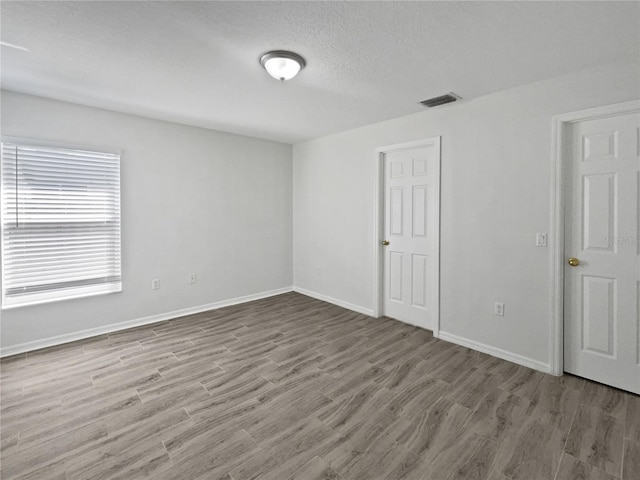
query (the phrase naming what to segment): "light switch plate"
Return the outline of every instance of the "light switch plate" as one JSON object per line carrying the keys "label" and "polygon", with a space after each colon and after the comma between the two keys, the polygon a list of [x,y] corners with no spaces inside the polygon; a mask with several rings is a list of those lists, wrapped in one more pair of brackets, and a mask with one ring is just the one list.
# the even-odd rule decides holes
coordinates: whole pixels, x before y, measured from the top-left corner
{"label": "light switch plate", "polygon": [[536,233],[536,246],[539,247],[546,247],[547,245],[547,234],[545,233],[540,232]]}

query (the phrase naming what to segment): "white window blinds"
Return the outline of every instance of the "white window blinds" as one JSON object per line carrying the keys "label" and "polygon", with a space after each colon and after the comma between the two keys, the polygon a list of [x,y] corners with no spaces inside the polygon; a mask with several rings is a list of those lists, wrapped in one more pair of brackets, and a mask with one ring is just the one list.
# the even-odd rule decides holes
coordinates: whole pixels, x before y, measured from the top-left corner
{"label": "white window blinds", "polygon": [[120,156],[116,154],[76,150],[21,143],[2,142],[2,287],[3,307],[44,302],[121,290],[120,205]]}

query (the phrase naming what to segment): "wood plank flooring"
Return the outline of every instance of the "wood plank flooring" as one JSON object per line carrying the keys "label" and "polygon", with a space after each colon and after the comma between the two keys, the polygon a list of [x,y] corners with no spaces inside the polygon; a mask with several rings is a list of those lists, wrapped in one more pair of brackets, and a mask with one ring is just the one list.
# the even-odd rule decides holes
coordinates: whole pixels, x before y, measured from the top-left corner
{"label": "wood plank flooring", "polygon": [[640,397],[567,375],[557,378],[436,339],[428,332],[388,319],[375,319],[294,293],[238,305],[3,359],[1,363],[1,479],[210,479],[391,480],[516,479],[538,480],[607,479],[640,480]]}

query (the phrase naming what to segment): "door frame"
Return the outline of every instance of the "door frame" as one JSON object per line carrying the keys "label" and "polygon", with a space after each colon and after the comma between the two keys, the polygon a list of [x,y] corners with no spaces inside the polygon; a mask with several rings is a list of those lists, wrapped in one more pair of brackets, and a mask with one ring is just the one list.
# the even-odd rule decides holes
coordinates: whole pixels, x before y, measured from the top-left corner
{"label": "door frame", "polygon": [[569,125],[583,121],[598,119],[632,113],[640,112],[640,99],[626,102],[603,106],[557,115],[552,118],[552,140],[551,165],[552,169],[551,186],[551,210],[552,218],[550,239],[552,239],[551,274],[550,282],[552,299],[551,304],[551,325],[549,339],[549,368],[552,375],[561,376],[564,372],[564,285],[565,253],[564,249],[565,235],[565,221],[564,217],[565,201],[565,185],[564,164],[571,159],[565,156],[566,129]]}
{"label": "door frame", "polygon": [[373,243],[374,273],[373,296],[373,316],[378,319],[383,313],[383,297],[384,279],[383,274],[384,252],[381,244],[384,233],[384,203],[385,199],[384,182],[384,158],[385,154],[396,151],[427,146],[435,146],[437,153],[434,177],[437,179],[435,197],[437,204],[435,210],[435,221],[438,231],[435,240],[435,259],[436,267],[433,273],[433,284],[436,290],[435,295],[436,300],[434,308],[435,320],[433,330],[434,337],[438,337],[440,325],[440,243],[441,227],[440,220],[441,198],[441,136],[435,136],[415,141],[378,147],[376,149],[374,197],[374,215],[373,224],[374,228]]}

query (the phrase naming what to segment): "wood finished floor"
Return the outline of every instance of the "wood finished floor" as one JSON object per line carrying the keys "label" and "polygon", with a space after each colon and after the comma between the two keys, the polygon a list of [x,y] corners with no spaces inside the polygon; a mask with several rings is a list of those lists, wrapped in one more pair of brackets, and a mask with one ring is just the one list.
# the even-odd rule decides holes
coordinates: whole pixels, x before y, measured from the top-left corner
{"label": "wood finished floor", "polygon": [[1,362],[1,479],[198,479],[351,480],[404,479],[427,480],[475,479],[502,480],[640,479],[640,397],[571,376],[557,378],[433,338],[430,333],[389,319],[375,319],[297,294],[292,293],[7,358]]}

